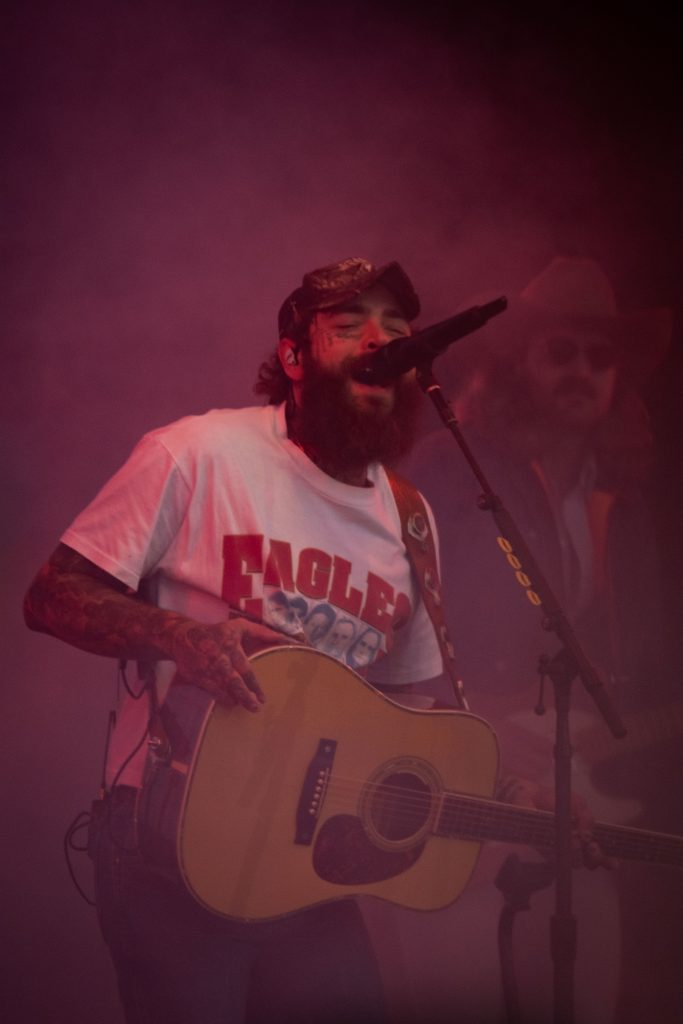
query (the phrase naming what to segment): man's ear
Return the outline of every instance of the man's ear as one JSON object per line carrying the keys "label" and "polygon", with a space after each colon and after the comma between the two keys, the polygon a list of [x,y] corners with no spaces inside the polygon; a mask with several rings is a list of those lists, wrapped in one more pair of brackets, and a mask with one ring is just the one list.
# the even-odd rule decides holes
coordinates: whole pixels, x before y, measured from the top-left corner
{"label": "man's ear", "polygon": [[299,355],[299,346],[293,341],[285,337],[280,340],[278,347],[278,353],[281,364],[288,378],[293,381],[300,381],[303,377],[303,369]]}

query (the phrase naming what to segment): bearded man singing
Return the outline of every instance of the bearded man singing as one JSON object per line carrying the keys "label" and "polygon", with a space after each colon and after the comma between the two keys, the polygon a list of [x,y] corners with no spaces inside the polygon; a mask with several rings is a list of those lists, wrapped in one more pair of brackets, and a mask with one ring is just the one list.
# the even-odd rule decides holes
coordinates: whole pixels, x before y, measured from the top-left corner
{"label": "bearded man singing", "polygon": [[[410,446],[416,414],[415,384],[409,378],[383,388],[351,381],[348,367],[361,354],[407,333],[420,303],[407,274],[394,262],[380,268],[355,257],[308,274],[279,310],[279,349],[260,371],[256,391],[268,395],[269,405],[188,417],[145,435],[124,465],[64,534],[57,550],[35,580],[26,601],[27,623],[92,653],[155,664],[157,689],[161,699],[175,673],[225,704],[264,714],[265,697],[247,658],[256,648],[292,642],[271,610],[285,599],[301,620],[321,602],[333,610],[328,626],[346,637],[339,656],[370,626],[382,637],[372,666],[373,680],[399,686],[441,674],[441,653],[406,560],[395,502],[382,462],[402,455]],[[96,879],[99,919],[115,965],[127,1022],[207,1023],[245,1020],[383,1019],[383,1000],[376,960],[355,900],[336,901],[268,922],[239,922],[211,914],[176,880],[167,878],[144,862],[137,848],[135,809],[148,754],[149,693],[138,700],[126,693],[108,749],[106,825],[96,839]]]}
{"label": "bearded man singing", "polygon": [[[361,672],[373,686],[400,690],[442,674],[442,650],[407,556],[392,484],[382,464],[407,453],[415,430],[417,399],[412,373],[384,387],[354,381],[349,371],[359,357],[408,332],[421,307],[412,283],[397,262],[378,267],[353,257],[307,274],[280,309],[278,350],[261,369],[255,390],[269,399],[268,405],[190,416],[145,435],[126,462],[64,534],[54,555],[39,573],[26,598],[26,623],[87,651],[145,665],[146,688],[125,694],[109,744],[103,826],[92,833],[99,921],[114,962],[127,1022],[238,1024],[243,1021],[379,1021],[388,1019],[376,958],[355,899],[335,897],[264,921],[214,913],[184,886],[179,874],[160,870],[140,851],[140,794],[150,773],[160,770],[156,726],[179,679],[186,693],[199,689],[240,716],[241,729],[249,730],[252,713],[268,716],[268,703],[249,656],[257,649],[282,644],[320,648],[320,659],[345,661],[356,640],[372,635]],[[172,743],[177,721],[165,715],[172,750],[162,767],[181,782],[192,759]],[[259,817],[258,843],[239,866],[246,888],[256,851],[269,841],[268,810]],[[277,773],[270,754],[258,765],[238,766],[236,781]],[[304,635],[303,625],[316,615],[320,626]]]}

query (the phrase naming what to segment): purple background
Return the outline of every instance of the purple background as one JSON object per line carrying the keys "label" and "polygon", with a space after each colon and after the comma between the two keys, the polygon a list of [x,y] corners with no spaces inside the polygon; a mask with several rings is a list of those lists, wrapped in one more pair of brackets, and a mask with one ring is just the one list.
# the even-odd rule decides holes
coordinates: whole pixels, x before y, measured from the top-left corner
{"label": "purple background", "polygon": [[[418,11],[369,4],[305,5],[158,2],[15,3],[3,17],[3,78],[7,110],[3,179],[4,373],[4,676],[2,720],[4,825],[2,868],[10,1020],[120,1022],[111,972],[89,909],[71,886],[60,849],[65,826],[96,795],[108,709],[114,698],[114,666],[27,631],[19,614],[22,593],[70,520],[121,462],[142,431],[182,415],[220,405],[249,405],[256,365],[275,343],[275,310],[307,269],[353,254],[402,261],[422,292],[425,325],[453,313],[467,297],[482,291],[512,294],[559,251],[595,256],[611,276],[623,308],[671,305],[677,318],[671,355],[645,389],[657,432],[659,458],[654,482],[672,657],[679,657],[681,545],[678,536],[681,446],[677,421],[681,375],[680,296],[680,87],[672,25],[577,13],[549,20],[549,6],[524,16],[477,4],[479,14],[445,14],[427,2]],[[79,878],[90,887],[89,864],[78,857]]]}

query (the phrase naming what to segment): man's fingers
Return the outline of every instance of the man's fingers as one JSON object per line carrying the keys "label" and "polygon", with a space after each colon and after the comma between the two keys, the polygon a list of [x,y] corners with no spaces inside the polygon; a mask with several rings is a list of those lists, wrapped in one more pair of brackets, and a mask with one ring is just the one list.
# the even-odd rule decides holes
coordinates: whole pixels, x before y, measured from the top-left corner
{"label": "man's fingers", "polygon": [[231,704],[235,703],[252,712],[258,711],[265,698],[254,678],[253,673],[249,673],[247,678],[242,677],[236,670],[232,670],[228,678],[217,688],[219,692],[215,694],[218,700]]}
{"label": "man's fingers", "polygon": [[[251,695],[256,698],[256,705],[265,703],[265,695],[262,690],[247,658],[241,649],[233,651],[232,662],[233,673]],[[253,699],[248,703],[253,704]]]}
{"label": "man's fingers", "polygon": [[583,862],[585,866],[591,870],[602,867],[612,871],[619,865],[617,860],[604,854],[599,844],[590,831],[580,831],[578,835]]}
{"label": "man's fingers", "polygon": [[250,670],[242,675],[242,679],[249,692],[255,697],[258,704],[262,704],[265,703],[266,699],[265,695],[259,684],[257,679],[253,672]]}
{"label": "man's fingers", "polygon": [[616,870],[619,866],[619,861],[615,858],[609,856],[604,853],[591,830],[575,828],[572,833],[572,863],[575,868],[584,867],[592,871],[598,868],[604,868],[608,870]]}
{"label": "man's fingers", "polygon": [[258,711],[265,698],[252,673],[248,673],[246,677],[240,676],[236,671],[231,677],[229,683],[231,696],[243,707],[252,712]]}
{"label": "man's fingers", "polygon": [[265,703],[265,696],[253,672],[247,659],[239,649],[235,649],[230,653],[224,653],[215,662],[213,670],[206,680],[205,686],[218,701],[231,705],[236,703],[251,711],[257,711],[261,704]]}

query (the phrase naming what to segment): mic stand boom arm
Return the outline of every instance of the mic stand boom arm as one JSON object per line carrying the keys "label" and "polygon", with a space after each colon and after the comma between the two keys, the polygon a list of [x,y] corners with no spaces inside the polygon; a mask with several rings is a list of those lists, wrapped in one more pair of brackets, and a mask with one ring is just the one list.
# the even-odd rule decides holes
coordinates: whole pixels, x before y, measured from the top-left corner
{"label": "mic stand boom arm", "polygon": [[506,553],[516,559],[532,600],[543,612],[543,628],[556,634],[563,647],[545,668],[554,685],[556,712],[555,772],[556,910],[551,925],[551,950],[554,968],[554,1024],[570,1024],[573,1020],[573,977],[576,943],[576,922],[572,912],[571,748],[569,734],[570,683],[578,674],[616,739],[625,736],[626,731],[598,675],[583,651],[562,609],[510,514],[489,484],[459,428],[453,411],[432,371],[430,362],[416,368],[419,386],[431,400],[444,424],[453,436],[482,489],[478,504],[483,511],[490,511],[503,539]]}

